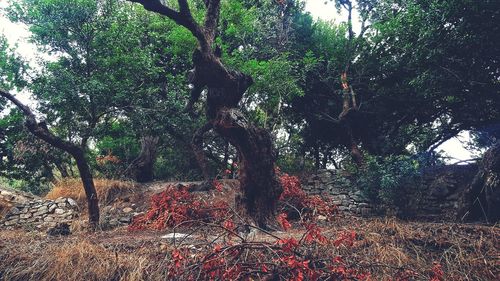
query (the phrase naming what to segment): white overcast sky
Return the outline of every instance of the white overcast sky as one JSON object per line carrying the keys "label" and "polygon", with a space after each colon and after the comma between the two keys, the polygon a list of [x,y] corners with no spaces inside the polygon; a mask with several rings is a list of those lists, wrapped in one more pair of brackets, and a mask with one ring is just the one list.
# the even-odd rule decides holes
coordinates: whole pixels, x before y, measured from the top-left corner
{"label": "white overcast sky", "polygon": [[[29,32],[26,26],[12,23],[2,14],[0,14],[0,32],[6,36],[11,46],[17,45],[17,51],[20,54],[32,64],[36,64],[37,56],[36,48],[33,44],[28,42]],[[306,10],[310,12],[315,19],[319,18],[323,20],[331,20],[335,22],[341,22],[346,20],[347,16],[344,14],[338,14],[334,4],[329,1],[321,0],[306,0]],[[454,163],[458,160],[465,160],[476,157],[472,153],[465,149],[463,143],[470,138],[468,132],[463,132],[456,138],[451,139],[440,146],[437,150],[443,150],[447,155],[456,159],[448,162]],[[24,92],[17,95],[21,100],[29,104],[32,104],[27,93]],[[353,23],[355,31],[359,29],[359,23],[356,22],[358,18],[356,14],[352,18],[356,21]],[[0,8],[5,8],[8,4],[8,0],[0,0]]]}

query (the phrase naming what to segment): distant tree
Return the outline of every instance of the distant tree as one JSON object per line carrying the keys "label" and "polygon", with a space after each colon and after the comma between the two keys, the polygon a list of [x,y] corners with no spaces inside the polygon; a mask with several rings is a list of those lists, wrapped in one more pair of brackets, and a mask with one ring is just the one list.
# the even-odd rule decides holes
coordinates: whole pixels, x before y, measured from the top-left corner
{"label": "distant tree", "polygon": [[341,122],[337,124],[337,114],[342,111],[343,97],[340,78],[345,64],[345,58],[351,58],[347,79],[355,94],[357,104],[359,108],[350,120],[352,136],[362,149],[376,155],[396,155],[420,153],[428,153],[463,130],[487,130],[499,122],[500,116],[498,111],[500,99],[497,68],[499,59],[498,38],[492,35],[499,28],[495,21],[498,17],[498,1],[483,1],[479,2],[434,0],[422,1],[338,1],[340,7],[354,5],[367,17],[363,37],[356,40],[356,48],[349,47],[349,24],[316,26],[317,41],[311,45],[312,58],[305,86],[305,95],[294,103],[298,112],[302,112],[307,121],[307,139],[329,144],[334,147],[346,146],[350,138]]}
{"label": "distant tree", "polygon": [[29,89],[39,104],[38,110],[46,117],[41,123],[37,121],[35,115],[5,90],[2,94],[16,104],[27,117],[28,127],[32,133],[53,145],[69,153],[76,161],[87,196],[89,208],[89,222],[95,227],[99,220],[98,202],[88,157],[90,139],[97,137],[107,124],[128,114],[141,105],[143,96],[152,96],[161,94],[161,74],[165,66],[161,65],[160,55],[152,51],[160,45],[151,43],[154,37],[144,37],[144,30],[135,28],[151,22],[150,30],[156,28],[162,22],[153,23],[147,14],[138,12],[126,3],[110,0],[97,1],[83,0],[72,2],[62,0],[52,1],[15,1],[9,9],[9,14],[12,20],[27,23],[32,33],[32,40],[44,51],[55,54],[55,61],[44,62],[41,71],[37,71],[29,85]]}
{"label": "distant tree", "polygon": [[67,177],[71,175],[70,162],[67,156],[60,153],[53,147],[29,133],[23,123],[24,117],[18,110],[14,109],[0,119],[0,176],[4,177],[10,180],[18,180],[23,184],[19,187],[26,191],[39,195],[47,191],[51,182],[57,177]]}

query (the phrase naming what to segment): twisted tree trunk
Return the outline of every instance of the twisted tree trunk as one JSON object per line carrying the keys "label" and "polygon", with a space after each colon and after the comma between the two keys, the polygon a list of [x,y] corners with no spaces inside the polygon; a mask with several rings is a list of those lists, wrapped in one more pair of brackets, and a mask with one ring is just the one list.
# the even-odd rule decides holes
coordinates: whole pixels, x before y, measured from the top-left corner
{"label": "twisted tree trunk", "polygon": [[239,160],[240,183],[242,194],[237,200],[239,209],[241,213],[248,216],[258,226],[266,228],[274,225],[276,208],[276,203],[282,191],[274,171],[275,153],[271,137],[267,131],[256,127],[249,123],[238,109],[238,105],[247,89],[253,82],[251,77],[240,72],[227,69],[220,60],[220,49],[213,45],[216,37],[220,10],[220,0],[205,0],[206,12],[203,25],[198,24],[192,16],[187,0],[178,0],[178,11],[173,9],[160,0],[130,0],[139,3],[146,9],[164,15],[190,31],[198,41],[198,47],[193,54],[194,69],[191,73],[189,79],[193,87],[190,101],[186,107],[188,111],[198,99],[204,89],[208,89],[207,100],[207,117],[214,130],[236,148]]}
{"label": "twisted tree trunk", "polygon": [[[214,130],[236,148],[239,161],[239,178],[242,194],[237,197],[236,203],[241,215],[251,219],[253,223],[264,228],[275,227],[275,215],[278,199],[282,191],[280,184],[275,174],[274,165],[276,156],[271,136],[267,130],[255,127],[249,122],[237,107],[244,93],[253,82],[251,77],[240,72],[226,69],[220,61],[219,57],[212,53],[206,54],[201,54],[200,50],[196,50],[192,60],[195,64],[194,81],[211,81],[205,84],[208,90],[207,97],[207,117]],[[213,76],[214,72],[225,74],[220,76]],[[218,69],[220,72],[214,71]]]}
{"label": "twisted tree trunk", "polygon": [[145,136],[141,138],[141,150],[139,154],[130,164],[125,172],[129,177],[137,181],[142,183],[147,182],[153,180],[153,169],[156,158],[157,146],[159,139],[158,137],[149,136]]}

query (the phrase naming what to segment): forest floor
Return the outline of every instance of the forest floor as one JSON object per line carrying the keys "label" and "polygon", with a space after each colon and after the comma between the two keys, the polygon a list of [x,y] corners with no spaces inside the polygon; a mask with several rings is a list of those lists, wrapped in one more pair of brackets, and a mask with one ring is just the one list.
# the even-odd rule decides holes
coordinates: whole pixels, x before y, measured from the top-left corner
{"label": "forest floor", "polygon": [[[312,229],[294,221],[290,229],[276,232],[256,231],[240,240],[237,232],[232,233],[223,227],[207,224],[189,225],[159,230],[144,229],[131,231],[126,225],[90,233],[76,223],[70,236],[50,236],[41,232],[21,230],[0,230],[0,280],[329,280],[500,280],[500,227],[496,226],[469,224],[404,221],[393,218],[364,218],[338,213],[334,217],[327,219],[321,218],[315,222],[316,228]],[[143,195],[114,201],[113,205],[122,208],[124,203],[145,204],[148,195]],[[173,232],[185,234],[175,238],[171,237]],[[142,198],[143,202],[133,202],[134,198]],[[162,189],[153,187],[149,190],[158,191]],[[221,196],[230,196],[222,191]],[[86,219],[82,216],[80,224]],[[218,196],[214,193],[208,196]]]}

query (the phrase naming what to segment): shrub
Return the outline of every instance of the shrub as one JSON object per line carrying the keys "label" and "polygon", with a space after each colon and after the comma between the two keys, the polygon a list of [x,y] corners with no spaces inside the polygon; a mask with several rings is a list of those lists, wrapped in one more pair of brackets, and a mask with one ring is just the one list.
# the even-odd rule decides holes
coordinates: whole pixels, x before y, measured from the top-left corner
{"label": "shrub", "polygon": [[196,222],[211,222],[223,220],[229,216],[229,206],[226,202],[221,200],[211,201],[204,201],[198,193],[190,193],[185,186],[179,187],[171,185],[167,187],[164,191],[152,196],[151,201],[151,205],[149,209],[146,213],[134,217],[128,230],[141,230],[146,228],[160,230],[164,229],[168,227],[173,227],[183,223]]}
{"label": "shrub", "polygon": [[368,197],[377,202],[380,202],[399,207],[404,207],[411,196],[414,194],[420,183],[423,163],[417,158],[399,155],[400,156],[390,156],[385,158],[370,156],[366,156],[366,166],[362,169],[357,171],[357,185]]}

